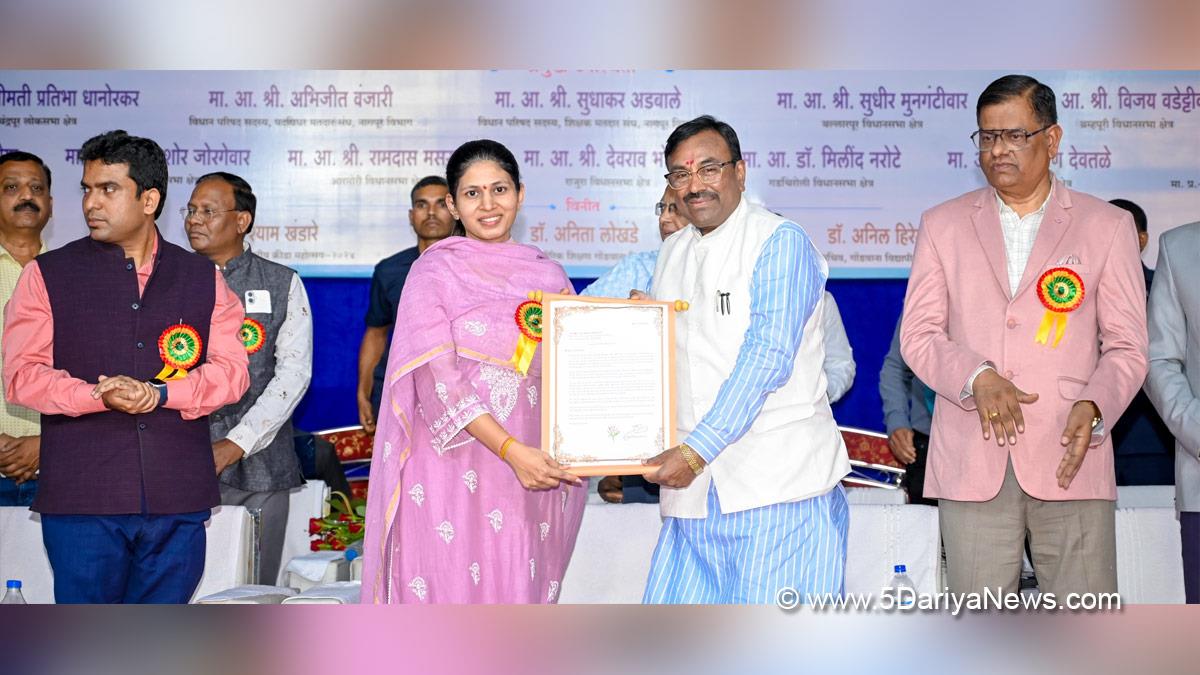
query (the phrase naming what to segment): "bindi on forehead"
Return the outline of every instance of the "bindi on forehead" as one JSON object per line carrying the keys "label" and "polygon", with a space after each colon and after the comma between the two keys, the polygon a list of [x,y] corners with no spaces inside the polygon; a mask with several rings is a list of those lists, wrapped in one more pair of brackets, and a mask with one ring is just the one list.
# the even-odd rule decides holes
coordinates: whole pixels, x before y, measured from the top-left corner
{"label": "bindi on forehead", "polygon": [[709,149],[702,147],[692,148],[684,147],[678,149],[672,156],[668,158],[668,169],[675,170],[682,168],[691,170],[700,165],[711,160]]}

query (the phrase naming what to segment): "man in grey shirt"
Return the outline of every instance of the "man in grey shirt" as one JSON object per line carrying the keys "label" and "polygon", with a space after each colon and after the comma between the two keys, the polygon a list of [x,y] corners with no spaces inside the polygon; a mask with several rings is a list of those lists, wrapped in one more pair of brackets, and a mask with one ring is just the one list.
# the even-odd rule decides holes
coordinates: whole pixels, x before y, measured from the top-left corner
{"label": "man in grey shirt", "polygon": [[879,387],[882,400],[889,447],[898,461],[906,466],[906,473],[902,485],[907,490],[911,503],[937,506],[937,501],[923,498],[924,477],[932,415],[933,397],[932,391],[913,373],[901,356],[899,335],[900,323],[898,318],[892,342],[881,369]]}

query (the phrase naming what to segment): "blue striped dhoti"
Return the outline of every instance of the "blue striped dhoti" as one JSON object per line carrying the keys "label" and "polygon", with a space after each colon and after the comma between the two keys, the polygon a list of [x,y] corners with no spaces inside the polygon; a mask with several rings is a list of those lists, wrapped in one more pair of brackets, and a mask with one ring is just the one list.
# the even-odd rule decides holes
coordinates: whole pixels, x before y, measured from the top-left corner
{"label": "blue striped dhoti", "polygon": [[709,487],[706,519],[665,517],[642,602],[653,604],[771,604],[782,587],[794,588],[802,599],[808,594],[843,594],[849,512],[844,490],[840,483],[825,494],[800,501],[778,504],[722,515],[715,485]]}

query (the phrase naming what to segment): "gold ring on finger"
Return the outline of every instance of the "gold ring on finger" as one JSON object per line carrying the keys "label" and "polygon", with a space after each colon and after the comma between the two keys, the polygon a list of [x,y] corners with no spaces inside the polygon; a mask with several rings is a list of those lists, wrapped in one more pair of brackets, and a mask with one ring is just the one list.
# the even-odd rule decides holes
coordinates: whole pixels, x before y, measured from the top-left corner
{"label": "gold ring on finger", "polygon": [[989,419],[995,419],[999,417],[1000,415],[999,411],[991,411],[989,414]]}

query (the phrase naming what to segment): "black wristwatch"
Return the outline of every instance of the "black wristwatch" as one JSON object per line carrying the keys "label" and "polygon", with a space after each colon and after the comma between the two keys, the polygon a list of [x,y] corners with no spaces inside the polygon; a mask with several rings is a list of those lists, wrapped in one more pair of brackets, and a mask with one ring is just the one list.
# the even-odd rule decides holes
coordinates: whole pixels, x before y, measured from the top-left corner
{"label": "black wristwatch", "polygon": [[163,381],[157,378],[153,378],[147,382],[159,391],[159,399],[157,407],[163,407],[166,405],[168,398],[168,390],[166,382]]}

